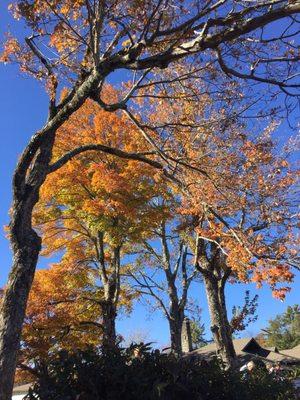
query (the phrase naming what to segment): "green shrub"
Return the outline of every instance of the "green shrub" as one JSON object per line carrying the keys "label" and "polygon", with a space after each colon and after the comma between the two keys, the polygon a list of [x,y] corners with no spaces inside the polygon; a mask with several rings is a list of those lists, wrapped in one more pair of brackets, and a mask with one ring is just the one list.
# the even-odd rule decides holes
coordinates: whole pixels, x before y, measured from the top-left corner
{"label": "green shrub", "polygon": [[54,356],[48,363],[46,370],[40,371],[40,378],[26,399],[55,400],[180,400],[282,400],[295,399],[292,386],[287,379],[275,379],[262,368],[258,368],[250,375],[246,375],[236,371],[224,371],[215,359],[209,363],[188,359],[178,359],[171,355],[162,354],[158,351],[152,350],[146,345],[140,346],[138,355],[134,354],[136,347],[132,345],[126,349],[119,349],[109,352],[101,352],[89,351],[72,354],[61,352]]}

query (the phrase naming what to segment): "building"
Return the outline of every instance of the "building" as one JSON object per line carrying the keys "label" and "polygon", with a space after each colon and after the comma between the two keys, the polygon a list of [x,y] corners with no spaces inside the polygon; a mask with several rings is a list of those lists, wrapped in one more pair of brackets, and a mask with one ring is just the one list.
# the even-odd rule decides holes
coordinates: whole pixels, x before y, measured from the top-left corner
{"label": "building", "polygon": [[294,347],[294,348],[287,350],[281,350],[281,353],[287,356],[293,357],[299,359],[300,361],[300,343],[299,345]]}
{"label": "building", "polygon": [[[300,345],[288,350],[280,350],[280,351],[276,348],[265,348],[260,345],[254,338],[245,338],[241,339],[234,339],[233,343],[237,357],[243,362],[248,360],[257,358],[261,359],[266,362],[270,362],[279,363],[283,365],[293,365],[300,364]],[[203,358],[208,359],[216,355],[216,347],[215,343],[211,343],[205,346],[185,354],[194,357],[199,357]]]}

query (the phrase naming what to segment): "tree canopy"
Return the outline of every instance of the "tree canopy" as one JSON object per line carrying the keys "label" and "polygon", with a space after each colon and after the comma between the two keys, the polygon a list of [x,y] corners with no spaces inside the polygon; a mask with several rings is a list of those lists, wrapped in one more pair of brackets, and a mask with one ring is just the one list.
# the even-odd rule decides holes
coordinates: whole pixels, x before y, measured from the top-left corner
{"label": "tree canopy", "polygon": [[276,347],[281,350],[282,349],[289,349],[294,347],[300,344],[300,312],[299,305],[295,304],[297,305],[292,306],[288,306],[285,312],[277,315],[274,319],[269,320],[267,327],[263,331],[263,338],[266,345],[272,347]]}
{"label": "tree canopy", "polygon": [[[32,226],[33,209],[39,200],[40,188],[50,174],[65,166],[74,157],[91,150],[141,162],[157,169],[167,178],[189,186],[192,197],[197,198],[202,194],[198,187],[191,183],[206,175],[204,188],[208,182],[207,172],[197,165],[197,178],[195,166],[181,157],[182,146],[177,147],[175,136],[175,154],[163,145],[175,132],[166,133],[165,126],[159,125],[159,113],[149,120],[149,110],[154,101],[156,113],[161,99],[182,98],[194,100],[194,106],[206,102],[208,93],[218,118],[218,126],[225,126],[253,116],[247,112],[253,110],[257,118],[285,116],[293,110],[299,96],[299,56],[295,43],[295,38],[299,30],[297,15],[300,10],[299,2],[284,0],[258,1],[182,1],[146,0],[118,1],[102,0],[14,0],[9,7],[15,18],[25,24],[24,36],[9,33],[1,54],[1,61],[18,63],[22,71],[41,81],[49,95],[49,116],[43,127],[33,135],[18,162],[13,179],[13,202],[11,210],[10,237],[14,256],[12,271],[1,305],[0,334],[0,398],[10,400],[17,354],[28,297],[41,247],[41,239]],[[215,193],[208,184],[209,194],[203,191],[203,198],[197,205],[188,198],[188,214],[205,215],[205,223],[197,228],[199,237],[204,232],[210,243],[214,240],[206,228],[213,225],[225,248],[231,247],[227,262],[239,277],[245,279],[247,274],[240,264],[251,265],[251,276],[259,282],[267,280],[280,298],[285,294],[286,288],[277,290],[276,285],[279,280],[291,280],[291,273],[280,254],[290,254],[292,246],[286,233],[279,231],[280,240],[260,238],[256,230],[255,214],[265,217],[265,211],[252,208],[248,214],[252,219],[239,228],[236,221],[240,217],[238,207],[216,205]],[[151,147],[141,154],[129,152],[94,141],[79,143],[54,161],[52,153],[58,132],[69,119],[88,100],[106,111],[123,113]],[[275,179],[275,171],[267,166],[262,150],[269,147],[265,142],[240,139],[237,147],[251,165],[241,164],[250,172],[253,157],[257,156],[263,167],[258,172],[264,176],[264,182],[257,180],[257,190],[261,195],[265,184],[269,191],[269,179]],[[277,168],[286,171],[279,174],[274,193],[279,196],[280,185],[286,189],[291,182],[288,166],[275,163]],[[117,81],[122,92],[117,98],[105,98],[105,89],[108,82]],[[185,177],[177,176],[187,164],[192,166]],[[241,174],[252,191],[256,182]],[[233,239],[238,243],[241,260],[233,250]],[[238,179],[228,178],[227,185],[241,185]],[[241,207],[241,194],[230,199],[230,203],[238,202]],[[187,126],[190,122],[176,121],[175,126]],[[146,99],[142,109],[135,103],[140,99]],[[267,251],[268,264],[263,258],[260,251]],[[260,261],[252,265],[249,254]],[[68,87],[64,96],[59,95],[63,87]],[[167,127],[175,128],[172,120],[167,122]],[[201,109],[200,116],[207,115],[208,110]],[[264,198],[262,209],[268,208]],[[199,212],[205,204],[205,213]]]}

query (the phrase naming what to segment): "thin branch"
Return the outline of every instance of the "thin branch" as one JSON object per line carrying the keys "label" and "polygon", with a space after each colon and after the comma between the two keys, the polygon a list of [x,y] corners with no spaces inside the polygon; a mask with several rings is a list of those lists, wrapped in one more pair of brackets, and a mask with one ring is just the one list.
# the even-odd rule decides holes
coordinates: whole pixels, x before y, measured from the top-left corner
{"label": "thin branch", "polygon": [[286,81],[279,81],[274,79],[268,78],[263,78],[258,76],[253,73],[249,74],[242,73],[227,66],[221,54],[220,49],[217,49],[217,53],[219,64],[221,68],[226,75],[230,77],[231,75],[237,77],[241,79],[252,80],[264,83],[275,85],[281,88],[299,88],[300,84],[288,84],[284,82]]}

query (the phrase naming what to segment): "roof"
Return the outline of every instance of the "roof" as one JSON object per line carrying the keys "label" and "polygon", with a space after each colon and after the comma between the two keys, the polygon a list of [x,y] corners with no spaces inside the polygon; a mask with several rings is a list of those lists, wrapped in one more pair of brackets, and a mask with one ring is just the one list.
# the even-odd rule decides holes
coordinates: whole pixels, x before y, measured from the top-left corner
{"label": "roof", "polygon": [[267,347],[266,349],[270,351],[278,353],[279,351],[277,347],[275,346],[273,347]]}
{"label": "roof", "polygon": [[[243,350],[243,349],[249,345],[251,341],[256,339],[248,338],[244,338],[240,339],[234,339],[233,342],[234,347],[237,355],[244,355]],[[201,354],[205,354],[209,355],[211,353],[215,353],[216,351],[216,346],[214,342],[211,343],[191,352],[191,354]]]}
{"label": "roof", "polygon": [[[259,344],[254,338],[244,338],[240,339],[234,339],[233,343],[236,354],[238,357],[253,356],[259,357],[272,362],[300,363],[300,345],[299,345],[292,349],[288,350],[282,350],[280,353],[277,348],[268,349],[261,346]],[[198,355],[206,357],[210,357],[216,353],[216,347],[215,343],[210,343],[210,344],[195,350],[188,354],[194,356]]]}
{"label": "roof", "polygon": [[299,358],[300,360],[300,344],[291,349],[286,350],[282,350],[281,353],[288,356],[296,358]]}
{"label": "roof", "polygon": [[13,395],[22,394],[27,394],[29,390],[29,389],[32,385],[32,383],[28,383],[30,384],[18,385],[20,386],[15,386],[13,390]]}
{"label": "roof", "polygon": [[234,339],[233,342],[234,348],[237,355],[243,355],[246,353],[251,353],[251,354],[260,350],[261,349],[262,349],[258,342],[255,339],[251,338],[245,338],[243,339]]}
{"label": "roof", "polygon": [[291,363],[294,359],[291,357],[287,356],[283,354],[270,351],[266,358],[268,361],[277,362],[291,361]]}

